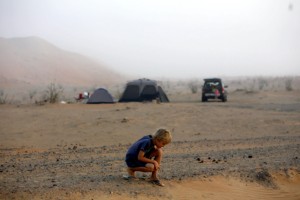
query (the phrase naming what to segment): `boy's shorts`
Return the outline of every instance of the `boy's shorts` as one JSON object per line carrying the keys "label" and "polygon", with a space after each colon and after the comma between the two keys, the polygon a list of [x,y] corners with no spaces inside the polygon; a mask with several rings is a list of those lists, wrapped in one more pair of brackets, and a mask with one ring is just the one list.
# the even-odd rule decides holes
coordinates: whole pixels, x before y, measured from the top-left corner
{"label": "boy's shorts", "polygon": [[147,163],[136,160],[137,161],[127,160],[126,159],[126,163],[129,168],[144,167],[145,167]]}

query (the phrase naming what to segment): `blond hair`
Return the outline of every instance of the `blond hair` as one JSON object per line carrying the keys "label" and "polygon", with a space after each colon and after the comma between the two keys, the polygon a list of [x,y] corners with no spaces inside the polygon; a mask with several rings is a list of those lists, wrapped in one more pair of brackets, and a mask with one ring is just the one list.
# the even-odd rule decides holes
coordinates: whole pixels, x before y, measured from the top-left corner
{"label": "blond hair", "polygon": [[153,140],[154,139],[158,140],[166,144],[169,144],[171,142],[172,138],[170,131],[166,130],[167,129],[160,128],[160,130],[159,128],[153,136]]}

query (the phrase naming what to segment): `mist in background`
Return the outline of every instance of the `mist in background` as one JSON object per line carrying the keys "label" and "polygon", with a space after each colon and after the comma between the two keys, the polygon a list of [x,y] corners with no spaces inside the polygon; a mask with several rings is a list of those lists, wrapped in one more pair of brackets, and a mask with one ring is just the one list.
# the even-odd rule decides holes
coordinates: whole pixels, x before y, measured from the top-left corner
{"label": "mist in background", "polygon": [[116,71],[125,74],[153,78],[159,77],[182,78],[188,78],[210,76],[275,76],[300,75],[300,2],[295,0],[288,1],[284,0],[205,0],[201,1],[193,0],[180,1],[176,0],[45,0],[0,0],[0,36],[5,38],[35,36],[43,38],[61,48],[88,56]]}

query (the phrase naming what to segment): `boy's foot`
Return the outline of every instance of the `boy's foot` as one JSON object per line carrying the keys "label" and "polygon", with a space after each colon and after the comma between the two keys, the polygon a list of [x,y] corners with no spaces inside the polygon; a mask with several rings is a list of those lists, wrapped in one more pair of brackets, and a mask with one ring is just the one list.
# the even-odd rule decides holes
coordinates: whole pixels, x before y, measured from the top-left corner
{"label": "boy's foot", "polygon": [[129,175],[123,175],[123,179],[126,180],[139,180],[137,177]]}
{"label": "boy's foot", "polygon": [[164,187],[165,185],[164,184],[160,182],[161,181],[157,179],[155,180],[150,180],[150,184],[151,183],[158,186]]}
{"label": "boy's foot", "polygon": [[131,176],[135,177],[135,170],[134,172],[131,168],[127,168],[128,175]]}

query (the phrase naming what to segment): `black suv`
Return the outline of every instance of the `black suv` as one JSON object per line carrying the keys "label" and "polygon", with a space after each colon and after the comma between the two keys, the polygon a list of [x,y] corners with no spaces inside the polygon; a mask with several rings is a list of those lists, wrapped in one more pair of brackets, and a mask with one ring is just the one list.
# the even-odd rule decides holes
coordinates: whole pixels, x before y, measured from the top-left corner
{"label": "black suv", "polygon": [[226,103],[227,100],[227,91],[223,88],[227,88],[227,86],[224,86],[221,79],[219,78],[207,78],[209,79],[204,79],[204,84],[202,88],[202,102],[206,102],[209,99],[219,99]]}

